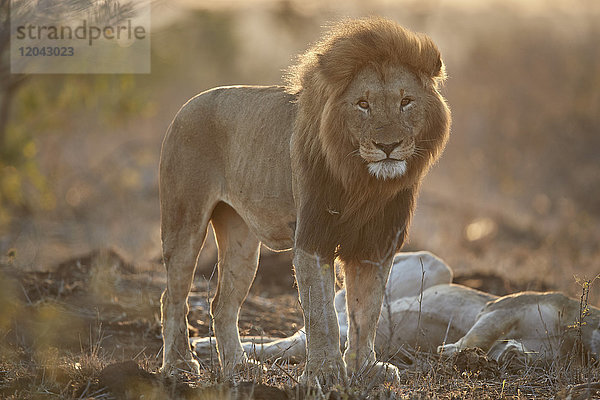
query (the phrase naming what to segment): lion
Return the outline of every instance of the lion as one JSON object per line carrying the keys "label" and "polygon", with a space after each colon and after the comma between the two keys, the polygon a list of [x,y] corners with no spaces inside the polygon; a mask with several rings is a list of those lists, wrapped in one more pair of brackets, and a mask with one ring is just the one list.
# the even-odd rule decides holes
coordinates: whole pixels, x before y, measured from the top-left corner
{"label": "lion", "polygon": [[[515,357],[526,363],[549,363],[562,359],[581,350],[597,359],[600,354],[600,309],[589,305],[584,315],[579,300],[570,298],[559,292],[521,292],[496,299],[485,304],[472,326],[459,340],[454,343],[439,345],[437,352],[450,355],[469,348],[480,348],[488,353],[494,360],[503,361]],[[581,342],[581,349],[576,345],[579,338]]]}
{"label": "lion", "polygon": [[[600,355],[600,309],[588,306],[589,315],[580,318],[580,301],[555,292],[523,292],[500,297],[464,286],[451,283],[453,274],[449,266],[430,252],[399,253],[395,258],[386,289],[384,307],[378,323],[375,346],[377,352],[391,357],[396,354],[403,354],[402,349],[419,349],[430,352],[438,352],[448,356],[469,348],[481,348],[493,359],[501,363],[515,360],[532,364],[549,364],[573,353],[577,332],[573,327],[580,326],[583,349],[596,358]],[[247,337],[243,339],[244,351],[259,360],[280,359],[303,361],[305,354],[305,328],[286,338],[262,337]],[[343,348],[348,329],[344,289],[336,293],[335,304],[339,322]],[[214,349],[211,338],[197,338],[190,341],[199,357],[208,356]]]}
{"label": "lion", "polygon": [[[439,50],[429,37],[411,32],[389,19],[371,18],[340,21],[289,70],[287,86],[228,86],[205,91],[188,101],[178,112],[164,137],[160,165],[161,238],[168,285],[161,298],[163,345],[162,371],[169,374],[180,369],[199,370],[188,343],[187,298],[192,284],[196,261],[204,242],[208,224],[212,224],[218,246],[218,284],[211,308],[220,365],[224,377],[231,378],[238,367],[249,361],[241,343],[237,326],[239,310],[255,276],[261,244],[276,251],[293,250],[293,265],[306,328],[307,358],[301,382],[328,386],[346,380],[349,373],[371,379],[398,380],[398,370],[392,366],[377,361],[374,347],[376,326],[393,257],[405,242],[421,179],[439,157],[447,141],[451,122],[449,107],[438,90],[445,79],[445,69]],[[334,305],[335,288],[334,259],[343,263],[349,321],[347,345],[342,355],[338,322]]]}

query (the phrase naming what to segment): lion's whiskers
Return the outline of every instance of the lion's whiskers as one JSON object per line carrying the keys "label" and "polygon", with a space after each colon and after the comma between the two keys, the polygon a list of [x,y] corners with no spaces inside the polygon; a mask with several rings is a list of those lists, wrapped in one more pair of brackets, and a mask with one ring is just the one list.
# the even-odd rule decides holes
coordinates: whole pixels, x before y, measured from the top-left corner
{"label": "lion's whiskers", "polygon": [[356,155],[360,156],[360,149],[358,148],[348,153],[345,158]]}
{"label": "lion's whiskers", "polygon": [[427,150],[425,148],[421,148],[417,146],[418,147],[415,147],[414,151],[411,157],[425,159],[427,158],[428,154]]}

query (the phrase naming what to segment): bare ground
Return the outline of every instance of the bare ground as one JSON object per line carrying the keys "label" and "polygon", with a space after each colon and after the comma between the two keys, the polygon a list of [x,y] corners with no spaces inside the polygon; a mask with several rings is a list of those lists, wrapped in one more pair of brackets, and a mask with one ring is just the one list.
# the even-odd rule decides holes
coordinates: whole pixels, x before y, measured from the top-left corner
{"label": "bare ground", "polygon": [[[398,361],[402,368],[402,386],[392,388],[353,384],[324,393],[298,386],[296,382],[303,366],[275,360],[266,364],[266,371],[249,369],[241,373],[237,385],[219,382],[216,355],[200,360],[203,369],[199,376],[183,376],[176,380],[164,380],[157,372],[160,365],[161,349],[159,299],[165,283],[165,276],[161,264],[133,265],[113,250],[105,249],[76,257],[49,268],[47,272],[24,272],[4,262],[0,268],[0,398],[86,398],[103,399],[122,398],[241,399],[366,398],[453,399],[540,398],[591,398],[600,394],[598,383],[588,387],[586,383],[599,381],[598,367],[575,362],[575,358],[541,368],[521,365],[499,365],[475,349],[448,360],[408,348]],[[243,335],[287,336],[302,326],[302,315],[298,305],[288,255],[268,253],[261,260],[261,269],[241,314],[240,328]],[[210,262],[199,266],[190,302],[190,336],[209,336],[208,300],[215,284]],[[550,289],[536,282],[512,282],[497,276],[481,273],[457,276],[455,281],[500,295],[526,288],[543,290]]]}

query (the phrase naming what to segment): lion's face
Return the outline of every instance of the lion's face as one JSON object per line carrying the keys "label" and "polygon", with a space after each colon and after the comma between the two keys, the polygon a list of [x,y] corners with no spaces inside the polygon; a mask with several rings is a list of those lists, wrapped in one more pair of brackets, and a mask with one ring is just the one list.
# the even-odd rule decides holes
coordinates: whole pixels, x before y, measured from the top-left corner
{"label": "lion's face", "polygon": [[430,93],[419,78],[407,68],[400,66],[377,72],[371,66],[360,71],[342,96],[342,102],[348,131],[352,145],[357,146],[355,150],[365,162],[371,175],[382,180],[398,178],[404,175],[409,167],[412,159],[420,155],[419,136],[424,128]]}

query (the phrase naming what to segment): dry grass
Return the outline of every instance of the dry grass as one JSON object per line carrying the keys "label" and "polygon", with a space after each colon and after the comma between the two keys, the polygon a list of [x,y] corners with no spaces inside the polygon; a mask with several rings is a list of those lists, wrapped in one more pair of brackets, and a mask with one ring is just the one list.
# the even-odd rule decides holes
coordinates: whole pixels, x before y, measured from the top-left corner
{"label": "dry grass", "polygon": [[[160,399],[245,399],[249,398],[286,399],[366,398],[387,399],[405,398],[414,399],[587,398],[585,393],[597,393],[600,372],[593,360],[586,359],[575,348],[573,355],[545,365],[529,365],[518,360],[500,365],[478,350],[467,350],[449,359],[414,349],[390,349],[391,361],[401,368],[401,385],[375,387],[368,382],[354,383],[327,391],[302,387],[297,384],[303,366],[278,359],[267,361],[262,368],[249,365],[240,371],[233,386],[220,381],[216,355],[199,360],[202,368],[200,376],[183,374],[175,380],[164,380],[156,373],[160,362],[159,323],[155,315],[158,305],[144,305],[152,295],[158,297],[164,280],[151,277],[160,266],[140,268],[127,263],[114,251],[100,251],[62,264],[51,273],[22,273],[7,265],[1,267],[4,297],[1,306],[2,347],[0,351],[0,397],[11,399],[43,399],[50,398],[83,399],[145,398]],[[293,330],[288,322],[275,319],[262,319],[262,315],[292,312],[271,299],[251,297],[244,308],[241,324],[248,332],[254,329],[268,335],[288,335]],[[592,285],[582,283],[581,324],[585,323],[586,297]],[[207,310],[198,302],[189,319],[207,318]],[[98,284],[98,276],[112,275],[101,283],[107,296],[99,297],[93,287]],[[196,281],[196,299],[209,291],[207,282]],[[287,323],[289,331],[281,330]]]}

